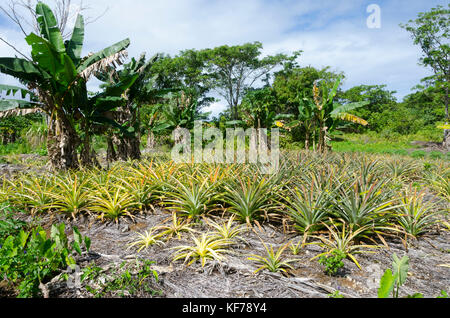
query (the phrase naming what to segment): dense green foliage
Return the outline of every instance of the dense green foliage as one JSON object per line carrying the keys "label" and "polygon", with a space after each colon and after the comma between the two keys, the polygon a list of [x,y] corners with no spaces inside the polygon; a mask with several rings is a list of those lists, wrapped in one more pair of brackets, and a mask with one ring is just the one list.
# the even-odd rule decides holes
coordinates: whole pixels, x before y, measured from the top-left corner
{"label": "dense green foliage", "polygon": [[13,286],[17,286],[19,291],[18,297],[32,297],[44,292],[41,288],[41,284],[46,282],[68,268],[68,266],[75,266],[76,263],[72,255],[74,253],[82,254],[82,247],[89,251],[90,243],[90,239],[81,235],[77,228],[73,228],[74,239],[70,244],[65,233],[65,224],[53,225],[49,236],[45,230],[40,227],[35,227],[30,230],[26,229],[24,224],[5,219],[0,221],[0,270],[3,279]]}
{"label": "dense green foliage", "polygon": [[[440,7],[420,16],[417,20],[403,27],[412,33],[416,44],[420,44],[424,52],[421,63],[434,69],[437,75],[424,81],[425,86],[416,86],[416,91],[399,101],[386,85],[360,85],[344,91],[341,85],[345,74],[333,72],[329,66],[318,70],[312,66],[302,67],[297,63],[302,52],[262,57],[262,44],[258,42],[199,50],[184,50],[174,57],[161,53],[148,61],[142,56],[119,68],[120,59],[116,59],[130,43],[126,40],[83,60],[80,55],[84,37],[84,24],[82,16],[78,17],[71,39],[62,46],[54,17],[49,7],[41,3],[36,8],[41,29],[40,36],[32,34],[26,39],[32,47],[33,63],[18,59],[26,72],[14,69],[9,58],[2,59],[2,72],[18,77],[39,90],[49,90],[54,93],[39,105],[49,114],[53,114],[52,105],[62,105],[65,113],[59,115],[62,126],[66,126],[72,149],[66,149],[65,154],[81,149],[80,158],[83,164],[89,165],[96,162],[95,151],[99,146],[92,144],[92,136],[104,137],[108,152],[108,160],[121,159],[140,159],[141,136],[147,136],[147,147],[151,149],[167,142],[167,136],[177,127],[193,129],[195,120],[208,121],[209,114],[202,112],[203,108],[214,102],[213,93],[219,93],[228,104],[228,109],[208,122],[225,132],[226,128],[238,125],[244,128],[283,128],[282,146],[313,148],[323,151],[333,146],[332,140],[339,139],[340,133],[376,133],[385,140],[398,141],[403,136],[414,136],[423,141],[442,141],[442,131],[436,127],[444,124],[448,115],[442,103],[448,101],[448,93],[443,84],[449,75],[444,72],[448,45],[439,45],[448,32],[448,21],[445,17],[445,9]],[[14,142],[20,131],[31,123],[15,118],[0,119],[0,125],[5,143]],[[104,92],[88,97],[85,87],[91,73],[103,81]],[[30,94],[32,103],[37,100],[32,92],[3,85],[0,89],[9,93]],[[71,98],[58,100],[60,93],[70,88]],[[2,101],[9,110],[17,100],[9,98]],[[62,73],[66,65],[73,65],[73,72]],[[17,107],[30,107],[30,103],[19,101]],[[46,75],[42,78],[37,75],[37,70],[43,70]],[[65,62],[61,64],[49,62],[56,58]],[[63,158],[68,165],[73,158]],[[41,59],[41,53],[50,57]]]}

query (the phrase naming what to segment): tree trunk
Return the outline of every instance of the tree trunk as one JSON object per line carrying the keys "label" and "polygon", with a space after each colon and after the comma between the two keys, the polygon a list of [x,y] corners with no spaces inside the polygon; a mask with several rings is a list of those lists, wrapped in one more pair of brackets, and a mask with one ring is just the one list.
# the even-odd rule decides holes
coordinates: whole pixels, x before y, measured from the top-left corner
{"label": "tree trunk", "polygon": [[310,146],[310,133],[307,129],[306,131],[305,138],[305,149],[308,150],[309,150]]}
{"label": "tree trunk", "polygon": [[108,165],[109,163],[117,160],[118,159],[117,154],[114,148],[113,137],[112,137],[109,135],[108,134],[107,141],[107,161]]}
{"label": "tree trunk", "polygon": [[[140,142],[140,138],[139,129],[135,129],[135,133],[126,135],[124,134],[115,134],[113,140],[113,141],[116,146],[118,159],[125,161],[132,160],[141,160]],[[122,124],[129,123],[129,127],[133,127],[137,120],[137,115],[136,110],[130,111],[131,107],[127,107],[117,113],[117,119],[118,123]]]}
{"label": "tree trunk", "polygon": [[136,136],[114,136],[113,141],[117,148],[117,153],[118,159],[125,161],[132,160],[141,160],[140,141]]}
{"label": "tree trunk", "polygon": [[85,126],[85,136],[83,142],[83,148],[80,154],[80,160],[83,167],[101,167],[100,163],[98,162],[96,154],[91,144],[90,133],[89,129]]}
{"label": "tree trunk", "polygon": [[77,148],[80,143],[78,136],[74,128],[66,118],[64,114],[58,114],[59,117],[50,121],[47,140],[48,154],[50,161],[51,167],[58,170],[66,170],[79,168],[79,165],[77,153]]}
{"label": "tree trunk", "polygon": [[324,128],[321,128],[319,132],[319,139],[318,146],[318,150],[320,153],[324,153],[325,152],[326,144],[326,132]]}
{"label": "tree trunk", "polygon": [[7,145],[8,143],[8,134],[7,132],[3,132],[2,135],[2,143],[3,145]]}
{"label": "tree trunk", "polygon": [[154,150],[156,146],[156,142],[154,133],[151,131],[149,131],[147,139],[147,147],[146,147],[148,151],[152,151]]}
{"label": "tree trunk", "polygon": [[[446,121],[446,125],[450,124],[449,123],[449,92],[448,83],[446,83],[445,96],[445,105]],[[446,130],[448,129],[444,130],[444,140],[443,144],[444,148],[448,151],[450,151],[450,130]]]}

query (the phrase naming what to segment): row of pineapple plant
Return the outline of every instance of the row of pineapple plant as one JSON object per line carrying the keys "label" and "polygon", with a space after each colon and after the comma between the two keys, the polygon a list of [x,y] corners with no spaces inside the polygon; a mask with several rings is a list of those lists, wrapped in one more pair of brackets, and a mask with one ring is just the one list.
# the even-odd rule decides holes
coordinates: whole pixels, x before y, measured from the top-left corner
{"label": "row of pineapple plant", "polygon": [[286,225],[303,235],[303,244],[323,232],[327,232],[336,227],[356,232],[355,241],[370,240],[385,243],[385,237],[391,235],[417,237],[426,233],[440,221],[448,224],[449,181],[450,171],[446,162],[429,163],[398,158],[382,159],[377,156],[358,156],[350,154],[330,154],[324,157],[314,153],[305,152],[291,155],[287,154],[282,158],[280,171],[274,175],[265,175],[257,165],[240,165],[176,164],[168,160],[155,160],[144,162],[119,163],[107,170],[94,169],[68,173],[43,175],[25,174],[3,180],[0,195],[2,202],[10,205],[16,209],[34,214],[58,213],[74,219],[83,214],[93,215],[104,221],[119,222],[123,217],[133,219],[138,213],[154,213],[158,208],[175,212],[179,217],[192,221],[209,214],[231,213],[239,221],[250,226],[264,222]]}

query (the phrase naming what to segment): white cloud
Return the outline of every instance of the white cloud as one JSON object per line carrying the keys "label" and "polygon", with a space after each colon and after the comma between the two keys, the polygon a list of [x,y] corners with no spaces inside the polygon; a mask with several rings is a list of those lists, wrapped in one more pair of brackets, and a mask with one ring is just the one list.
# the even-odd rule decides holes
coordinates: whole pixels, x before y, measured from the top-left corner
{"label": "white cloud", "polygon": [[[139,56],[143,51],[150,55],[159,52],[175,54],[184,49],[213,47],[225,44],[232,45],[261,40],[265,48],[264,53],[269,54],[280,52],[288,53],[300,49],[305,51],[300,60],[300,65],[327,66],[345,72],[347,76],[346,87],[362,84],[387,84],[389,89],[398,91],[399,98],[409,93],[411,88],[430,72],[417,64],[420,52],[413,44],[407,33],[398,27],[398,24],[415,17],[419,11],[425,11],[441,1],[432,0],[427,4],[420,0],[387,2],[379,0],[383,15],[382,30],[370,30],[365,25],[367,17],[366,7],[371,1],[359,0],[350,1],[346,0],[245,0],[151,0],[96,0],[89,3],[90,9],[84,15],[95,17],[103,12],[106,6],[110,8],[101,19],[87,26],[84,53],[94,52],[128,37],[132,43],[129,49],[130,56]],[[21,50],[26,46],[20,33],[0,25],[0,34],[15,43],[20,43]],[[11,56],[13,52],[0,43],[0,56]],[[215,112],[225,106],[222,101],[209,107]],[[0,75],[0,82],[5,81],[5,76]],[[89,88],[95,87],[93,82]]]}
{"label": "white cloud", "polygon": [[271,54],[302,49],[304,52],[300,58],[300,65],[312,65],[316,67],[330,66],[334,69],[345,72],[347,78],[345,84],[346,88],[362,84],[388,84],[389,89],[398,91],[398,96],[402,97],[409,93],[411,88],[418,83],[420,80],[431,73],[417,64],[420,54],[419,50],[412,45],[408,34],[399,28],[395,33],[389,29],[373,30],[361,28],[346,22],[332,26],[332,30],[328,29],[308,32],[298,32],[279,42],[270,43],[266,45],[266,53]]}
{"label": "white cloud", "polygon": [[209,106],[204,108],[203,111],[204,112],[206,113],[211,112],[210,118],[211,117],[218,117],[219,114],[225,110],[226,110],[226,103],[220,102],[214,102]]}

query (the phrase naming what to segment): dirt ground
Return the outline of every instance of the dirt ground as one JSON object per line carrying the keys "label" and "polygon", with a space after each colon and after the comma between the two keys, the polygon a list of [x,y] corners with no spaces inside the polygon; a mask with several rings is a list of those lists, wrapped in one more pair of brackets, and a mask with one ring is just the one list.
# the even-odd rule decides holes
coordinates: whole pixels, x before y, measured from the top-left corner
{"label": "dirt ground", "polygon": [[[40,217],[40,222],[44,228],[50,228],[52,224],[63,222],[69,226],[77,226],[83,234],[91,238],[92,244],[90,253],[77,260],[79,267],[95,266],[100,267],[104,276],[111,275],[111,269],[117,268],[125,262],[131,263],[140,257],[154,262],[152,268],[158,272],[159,280],[152,288],[161,292],[155,297],[180,298],[325,298],[337,291],[349,298],[367,298],[376,297],[380,279],[386,269],[391,267],[393,253],[401,256],[408,255],[410,262],[409,278],[400,291],[403,296],[420,292],[426,297],[437,297],[443,290],[450,291],[450,232],[436,230],[418,241],[411,241],[407,249],[400,239],[387,240],[389,248],[381,247],[373,254],[361,254],[356,257],[362,268],[362,271],[351,261],[345,260],[345,270],[337,277],[329,277],[324,272],[324,267],[316,260],[310,260],[323,251],[318,245],[306,245],[296,257],[288,248],[284,253],[284,258],[297,260],[292,265],[295,270],[288,270],[287,274],[271,273],[266,270],[253,274],[260,266],[247,258],[252,255],[265,255],[265,250],[262,242],[273,245],[275,249],[292,241],[297,243],[302,237],[284,233],[281,226],[262,225],[261,229],[248,230],[243,236],[245,241],[234,247],[223,262],[210,262],[203,269],[198,262],[188,267],[181,261],[173,262],[173,247],[191,244],[190,234],[183,234],[180,240],[173,239],[163,246],[155,246],[140,253],[128,248],[128,244],[136,238],[136,232],[141,232],[170,221],[171,214],[160,210],[138,216],[134,221],[122,220],[120,224],[107,224],[87,217],[72,221],[63,218],[46,216]],[[94,297],[84,288],[68,288],[66,283],[56,279],[47,284],[51,297],[70,298],[81,298]],[[33,169],[28,165],[21,165],[1,164],[0,171],[8,177],[22,170]],[[0,297],[10,297],[14,295],[0,284]],[[210,230],[205,224],[197,224],[194,228],[203,234]],[[33,220],[27,214],[17,216],[27,222]],[[139,297],[152,297],[147,293],[141,293]],[[228,221],[215,217],[217,223]]]}
{"label": "dirt ground", "polygon": [[435,151],[436,152],[440,152],[445,154],[448,153],[448,149],[444,147],[443,143],[432,142],[414,141],[410,144],[419,148],[415,149],[411,149],[410,152],[416,151],[419,150],[427,152],[431,152]]}
{"label": "dirt ground", "polygon": [[[191,243],[190,234],[184,234],[180,239],[173,239],[163,246],[155,246],[138,254],[135,250],[128,248],[128,244],[135,238],[137,232],[141,232],[169,220],[171,215],[160,210],[155,213],[139,216],[134,222],[129,221],[118,224],[105,224],[93,219],[81,219],[71,223],[67,220],[45,217],[40,221],[46,229],[53,223],[65,222],[68,226],[77,226],[83,234],[91,238],[92,246],[89,255],[78,260],[78,264],[81,268],[94,265],[103,269],[104,275],[108,277],[109,269],[118,268],[123,262],[132,262],[138,258],[147,259],[156,263],[151,267],[159,273],[159,282],[152,286],[161,292],[157,297],[178,298],[326,298],[337,290],[347,298],[369,298],[376,297],[380,279],[386,269],[391,268],[393,252],[400,256],[408,255],[410,259],[409,279],[400,291],[403,296],[420,292],[426,297],[437,298],[442,290],[450,290],[450,235],[448,231],[434,232],[419,241],[411,242],[411,246],[406,250],[401,240],[387,240],[389,248],[381,248],[374,254],[361,254],[356,257],[362,267],[362,271],[352,262],[345,260],[345,271],[337,277],[330,277],[324,274],[324,268],[317,260],[310,261],[323,250],[317,245],[308,245],[295,257],[288,248],[283,257],[298,260],[292,264],[295,270],[288,270],[288,274],[271,273],[266,270],[253,274],[259,266],[247,258],[252,254],[266,255],[262,241],[277,248],[291,241],[297,242],[303,238],[285,234],[278,229],[267,225],[247,231],[243,236],[244,241],[234,248],[221,263],[212,261],[203,269],[198,262],[188,267],[181,261],[173,262],[173,247]],[[53,280],[47,286],[51,292],[51,297],[62,298],[82,298],[93,297],[84,287],[69,289],[65,282]],[[206,232],[211,229],[203,223],[194,227],[200,232]],[[151,295],[143,293],[140,297],[150,297]],[[23,216],[28,222],[30,217]],[[216,216],[216,222],[221,220]]]}

